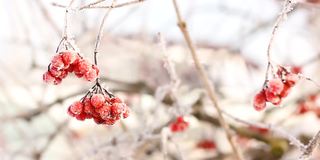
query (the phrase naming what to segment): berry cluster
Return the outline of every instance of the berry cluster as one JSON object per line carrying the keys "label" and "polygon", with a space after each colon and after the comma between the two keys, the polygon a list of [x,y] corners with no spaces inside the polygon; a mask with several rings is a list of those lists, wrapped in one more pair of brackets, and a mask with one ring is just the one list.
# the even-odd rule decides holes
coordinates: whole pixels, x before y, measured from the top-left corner
{"label": "berry cluster", "polygon": [[307,112],[311,112],[315,113],[319,118],[320,116],[320,95],[318,94],[310,94],[306,99],[300,100],[299,100],[297,109],[296,114],[301,115],[307,113]]}
{"label": "berry cluster", "polygon": [[93,81],[98,77],[99,71],[98,67],[96,65],[92,64],[77,53],[73,51],[67,50],[66,51],[62,51],[60,52],[52,58],[51,62],[48,67],[48,71],[47,72],[43,74],[43,78],[44,82],[48,83],[52,83],[56,85],[61,83],[62,79],[66,78],[68,74],[69,73],[74,72],[75,75],[80,78],[82,77],[88,81]]}
{"label": "berry cluster", "polygon": [[172,132],[176,133],[177,132],[182,132],[186,130],[188,128],[189,124],[187,121],[186,122],[183,116],[179,116],[174,122],[170,124],[170,128]]}
{"label": "berry cluster", "polygon": [[212,150],[216,149],[216,144],[213,140],[207,139],[202,139],[204,140],[200,140],[197,144],[197,148],[207,150]]}
{"label": "berry cluster", "polygon": [[68,110],[68,114],[73,117],[77,119],[82,121],[86,119],[92,119],[98,124],[102,124],[113,125],[116,121],[121,119],[122,117],[126,119],[129,115],[129,109],[128,107],[120,98],[116,97],[105,89],[102,88],[99,83],[95,83],[97,84],[92,88],[92,91],[90,91],[79,101],[74,102],[73,104],[69,106]]}
{"label": "berry cluster", "polygon": [[296,83],[299,79],[299,75],[292,71],[285,68],[286,67],[279,66],[277,72],[271,80],[266,80],[264,84],[263,88],[260,92],[255,95],[254,100],[254,108],[258,111],[259,111],[263,110],[266,106],[266,102],[270,102],[274,105],[278,105],[281,103],[282,99],[286,97],[289,93],[291,89]]}

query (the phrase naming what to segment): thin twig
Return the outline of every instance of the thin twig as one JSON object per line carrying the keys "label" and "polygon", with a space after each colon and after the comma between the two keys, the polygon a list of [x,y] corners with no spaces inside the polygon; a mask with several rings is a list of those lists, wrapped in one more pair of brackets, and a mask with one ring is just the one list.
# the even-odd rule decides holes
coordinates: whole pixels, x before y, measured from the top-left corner
{"label": "thin twig", "polygon": [[241,153],[233,140],[232,134],[229,127],[228,123],[225,120],[223,116],[221,111],[220,106],[216,97],[213,85],[211,83],[203,67],[200,62],[193,44],[188,31],[187,32],[187,27],[181,16],[176,0],[172,0],[176,14],[178,22],[178,25],[182,33],[191,53],[194,62],[197,70],[203,83],[205,88],[208,93],[208,95],[214,105],[215,109],[217,110],[218,116],[219,121],[224,129],[226,134],[226,136],[232,148],[232,149],[238,160],[243,160],[242,153]]}
{"label": "thin twig", "polygon": [[271,53],[271,49],[274,43],[274,39],[279,27],[280,23],[286,18],[287,14],[293,10],[293,8],[296,4],[297,3],[293,3],[292,0],[285,0],[283,6],[282,10],[275,23],[272,30],[271,37],[268,44],[267,51],[267,55],[268,61],[266,73],[265,78],[265,80],[268,80],[268,78],[270,67],[271,69],[272,75],[274,75],[274,67],[272,63]]}
{"label": "thin twig", "polygon": [[69,27],[69,22],[68,18],[71,6],[73,4],[74,0],[71,0],[69,4],[66,8],[65,13],[65,24],[64,28],[62,36],[63,34],[63,38],[64,36],[68,41],[69,35],[68,35],[69,33],[69,29],[68,31]]}
{"label": "thin twig", "polygon": [[87,4],[80,7],[79,10],[81,10],[85,8],[89,8],[93,6],[103,2],[107,0],[98,0],[98,1]]}
{"label": "thin twig", "polygon": [[[77,10],[82,11],[80,10],[89,9],[103,9],[118,8],[131,5],[143,2],[146,0],[134,0],[132,1],[120,3],[116,5],[100,5],[102,6],[89,5],[83,6],[78,8]],[[51,4],[56,7],[66,8],[67,6],[61,4],[53,3]]]}
{"label": "thin twig", "polygon": [[[103,34],[103,30],[105,22],[105,21],[109,15],[112,10],[112,8],[111,8],[107,11],[106,11],[105,15],[103,17],[100,25],[99,30],[96,41],[94,51],[94,62],[97,66],[97,55],[101,39],[102,39]],[[117,0],[113,0],[112,5],[113,6],[115,5],[116,1]]]}

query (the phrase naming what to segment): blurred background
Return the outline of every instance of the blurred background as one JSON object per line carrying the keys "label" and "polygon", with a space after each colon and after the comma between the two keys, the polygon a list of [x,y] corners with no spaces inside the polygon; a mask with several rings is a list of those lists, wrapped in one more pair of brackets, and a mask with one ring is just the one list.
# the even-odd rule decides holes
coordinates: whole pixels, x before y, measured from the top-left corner
{"label": "blurred background", "polygon": [[[98,59],[101,72],[103,86],[126,101],[131,110],[130,116],[111,126],[95,124],[92,120],[79,121],[67,115],[67,109],[70,104],[82,97],[94,83],[89,83],[72,75],[67,77],[60,85],[47,85],[42,80],[42,74],[47,71],[47,67],[62,37],[65,9],[53,4],[69,5],[67,0],[0,0],[1,27],[0,32],[0,160],[27,160],[32,159],[55,160],[76,159],[91,160],[151,160],[166,159],[205,160],[221,160],[234,159],[231,148],[220,125],[217,121],[216,111],[207,97],[193,63],[191,56],[177,25],[176,17],[171,0],[147,0],[143,2],[119,8],[113,9],[106,21]],[[320,101],[318,93],[319,87],[310,81],[302,80],[296,85],[280,107],[268,106],[266,110],[261,112],[255,111],[252,105],[253,96],[260,90],[264,81],[267,62],[266,52],[274,23],[281,10],[283,0],[178,0],[182,15],[186,22],[201,61],[215,87],[219,102],[224,110],[233,116],[247,121],[271,124],[281,128],[305,143],[319,131]],[[271,56],[274,63],[298,68],[306,76],[319,83],[320,4],[318,0],[307,2],[301,1],[282,23],[275,38]],[[226,118],[236,136],[236,140],[247,159],[258,160],[295,160],[299,155],[299,150],[293,146],[284,138],[268,131],[244,125],[227,116]],[[107,9],[102,8],[78,10],[75,8],[95,1],[91,0],[76,0],[71,8],[69,18],[69,29],[82,55],[93,62],[93,51],[101,20]],[[180,82],[175,91],[176,99],[172,98],[170,77],[164,65],[166,53],[174,67]],[[186,131],[179,133],[170,133],[168,125],[176,116],[184,116],[190,125]],[[165,52],[159,44],[158,34],[160,32],[166,44]],[[320,154],[316,150],[311,159],[320,159]],[[99,5],[110,5],[111,1],[107,0]],[[301,106],[313,109],[301,112]],[[125,0],[118,0],[117,3],[128,2]],[[200,144],[207,141],[206,145]]]}

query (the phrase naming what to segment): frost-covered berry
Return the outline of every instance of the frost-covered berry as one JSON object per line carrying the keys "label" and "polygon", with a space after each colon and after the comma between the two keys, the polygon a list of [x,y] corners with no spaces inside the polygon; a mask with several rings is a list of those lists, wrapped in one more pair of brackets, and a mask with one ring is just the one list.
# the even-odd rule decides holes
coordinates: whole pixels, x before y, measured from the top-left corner
{"label": "frost-covered berry", "polygon": [[263,110],[266,106],[266,100],[265,91],[263,90],[261,91],[257,94],[255,95],[253,104],[255,109],[255,110],[259,111]]}
{"label": "frost-covered berry", "polygon": [[56,55],[52,58],[51,63],[52,67],[57,68],[59,70],[64,68],[64,63],[62,59],[62,56],[59,54]]}
{"label": "frost-covered berry", "polygon": [[85,98],[83,101],[83,105],[84,107],[83,108],[85,113],[88,114],[94,114],[95,110],[91,103],[91,99],[89,98]]}
{"label": "frost-covered berry", "polygon": [[53,77],[60,77],[60,76],[62,73],[62,71],[57,68],[56,68],[52,66],[50,66],[50,70],[49,71]]}
{"label": "frost-covered berry", "polygon": [[85,59],[81,59],[77,64],[77,71],[83,74],[84,74],[90,70],[91,68],[91,66],[89,62]]}
{"label": "frost-covered berry", "polygon": [[88,116],[84,113],[80,113],[80,114],[75,116],[76,119],[82,121],[86,119],[87,117]]}
{"label": "frost-covered berry", "polygon": [[68,66],[72,64],[79,58],[78,54],[72,51],[64,51],[59,53],[62,55],[62,59],[64,63],[65,66]]}
{"label": "frost-covered berry", "polygon": [[104,123],[104,124],[111,125],[115,124],[116,120],[112,119],[106,119]]}
{"label": "frost-covered berry", "polygon": [[56,78],[52,76],[50,72],[45,72],[43,75],[43,81],[46,83],[53,83],[55,79]]}
{"label": "frost-covered berry", "polygon": [[268,81],[268,86],[267,90],[270,92],[271,92],[276,95],[281,93],[283,89],[284,85],[281,79],[279,78],[274,78],[276,79],[272,79]]}
{"label": "frost-covered berry", "polygon": [[79,101],[77,101],[73,103],[70,107],[70,112],[75,115],[78,115],[82,113],[83,109],[83,104]]}
{"label": "frost-covered berry", "polygon": [[84,76],[86,80],[91,82],[92,81],[96,80],[97,76],[98,76],[96,70],[92,69],[89,70],[89,71],[84,74]]}
{"label": "frost-covered berry", "polygon": [[107,105],[104,106],[98,110],[99,113],[102,119],[106,120],[112,117],[110,116],[112,115],[111,112],[111,106]]}
{"label": "frost-covered berry", "polygon": [[273,94],[275,93],[268,91],[270,90],[265,90],[265,96],[267,101],[275,105],[279,105],[281,102],[281,97],[278,95]]}
{"label": "frost-covered berry", "polygon": [[113,105],[112,103],[111,109],[111,113],[112,119],[117,120],[119,120],[121,117],[123,113],[124,109],[124,105],[121,103],[114,103]]}
{"label": "frost-covered berry", "polygon": [[100,107],[104,106],[105,102],[105,99],[103,95],[101,94],[93,94],[91,98],[91,104],[96,108],[102,108]]}
{"label": "frost-covered berry", "polygon": [[95,123],[98,124],[102,124],[106,121],[105,120],[99,117],[93,117]]}

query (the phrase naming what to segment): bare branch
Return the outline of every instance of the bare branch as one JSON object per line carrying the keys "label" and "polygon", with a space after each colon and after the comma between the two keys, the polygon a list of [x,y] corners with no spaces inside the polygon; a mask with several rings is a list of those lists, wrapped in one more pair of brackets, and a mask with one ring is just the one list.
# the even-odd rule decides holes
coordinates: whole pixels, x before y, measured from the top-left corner
{"label": "bare branch", "polygon": [[188,31],[187,32],[187,27],[181,16],[176,0],[173,0],[173,3],[177,18],[178,22],[178,25],[182,33],[191,53],[194,62],[197,70],[208,94],[217,111],[219,121],[224,129],[228,140],[230,144],[235,155],[236,155],[238,160],[242,160],[243,158],[242,153],[241,153],[233,140],[231,131],[230,130],[228,123],[225,121],[221,111],[220,106],[216,97],[216,94],[214,88],[207,75],[201,63],[200,62],[193,44]]}
{"label": "bare branch", "polygon": [[[120,3],[116,5],[107,5],[107,6],[105,5],[97,6],[94,4],[82,6],[77,9],[78,10],[80,11],[86,9],[105,9],[116,8],[120,8],[122,7],[131,5],[143,2],[146,0],[134,0],[132,1]],[[61,4],[53,3],[51,4],[56,7],[66,8],[67,6]],[[100,3],[102,2],[97,1]],[[97,4],[99,3],[94,2]]]}

